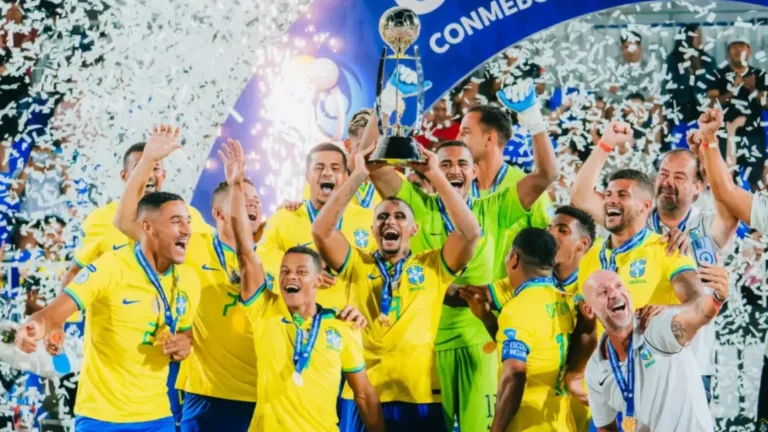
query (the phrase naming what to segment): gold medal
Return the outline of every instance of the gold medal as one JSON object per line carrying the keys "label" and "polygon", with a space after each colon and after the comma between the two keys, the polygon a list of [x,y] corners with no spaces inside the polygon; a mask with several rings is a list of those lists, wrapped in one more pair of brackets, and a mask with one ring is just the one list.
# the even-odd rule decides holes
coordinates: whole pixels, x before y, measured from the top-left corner
{"label": "gold medal", "polygon": [[169,329],[165,328],[156,335],[156,339],[154,344],[155,346],[160,345],[164,345],[167,341],[171,339],[172,335]]}
{"label": "gold medal", "polygon": [[487,354],[491,353],[495,351],[497,346],[495,342],[491,341],[483,345],[483,352]]}
{"label": "gold medal", "polygon": [[622,421],[622,425],[621,425],[624,432],[634,432],[636,431],[637,423],[636,419],[634,417],[626,416],[625,416]]}
{"label": "gold medal", "polygon": [[388,316],[383,314],[380,314],[378,317],[379,322],[385,327],[389,327],[391,326],[391,322]]}

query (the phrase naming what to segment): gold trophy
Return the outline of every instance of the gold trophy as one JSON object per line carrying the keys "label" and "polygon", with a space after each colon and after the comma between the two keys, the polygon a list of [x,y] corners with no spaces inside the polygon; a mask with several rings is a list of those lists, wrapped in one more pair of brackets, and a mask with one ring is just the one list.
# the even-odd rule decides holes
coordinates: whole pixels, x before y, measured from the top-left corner
{"label": "gold trophy", "polygon": [[[373,152],[370,157],[371,162],[385,163],[394,166],[402,166],[415,163],[424,163],[416,141],[412,137],[414,130],[421,125],[424,109],[424,75],[418,47],[414,47],[414,56],[407,56],[406,52],[418,38],[420,33],[420,21],[418,15],[410,9],[399,7],[393,7],[386,11],[382,16],[379,22],[379,31],[382,38],[394,53],[388,56],[387,47],[383,48],[378,70],[376,111],[380,137]],[[380,98],[384,85],[385,64],[387,60],[395,60],[395,71],[392,77],[397,84],[400,63],[404,60],[414,60],[416,68],[417,83],[395,85],[398,103],[401,99],[401,86],[411,87],[409,93],[417,95],[417,113],[414,127],[407,127],[401,124],[402,108],[396,106],[394,124],[390,125],[388,119],[386,125],[381,110]]]}

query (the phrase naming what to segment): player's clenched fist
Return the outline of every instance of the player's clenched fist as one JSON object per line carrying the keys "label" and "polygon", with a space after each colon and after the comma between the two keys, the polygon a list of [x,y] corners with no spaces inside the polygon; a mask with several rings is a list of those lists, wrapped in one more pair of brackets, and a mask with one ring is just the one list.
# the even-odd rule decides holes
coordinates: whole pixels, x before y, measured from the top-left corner
{"label": "player's clenched fist", "polygon": [[698,157],[698,152],[702,142],[702,135],[701,131],[697,130],[688,130],[686,140],[690,150],[694,155]]}
{"label": "player's clenched fist", "polygon": [[633,136],[631,126],[627,123],[619,121],[613,121],[606,127],[600,140],[603,143],[612,149],[631,140]]}
{"label": "player's clenched fist", "polygon": [[719,130],[723,123],[723,114],[721,110],[717,109],[709,109],[700,116],[698,121],[699,129],[704,136],[701,138],[714,138],[715,134]]}
{"label": "player's clenched fist", "polygon": [[36,322],[30,321],[17,331],[15,341],[16,346],[22,351],[26,353],[31,353],[37,351],[38,343],[44,336],[43,332]]}

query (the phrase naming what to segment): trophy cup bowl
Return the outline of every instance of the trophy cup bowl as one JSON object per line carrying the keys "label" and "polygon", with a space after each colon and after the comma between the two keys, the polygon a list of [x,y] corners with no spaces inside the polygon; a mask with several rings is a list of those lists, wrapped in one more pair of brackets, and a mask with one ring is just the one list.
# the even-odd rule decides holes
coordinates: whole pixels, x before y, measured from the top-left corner
{"label": "trophy cup bowl", "polygon": [[[413,127],[420,127],[423,115],[424,95],[424,83],[423,72],[418,48],[414,47],[414,56],[407,56],[406,52],[419,37],[421,26],[418,15],[412,10],[401,7],[394,7],[387,10],[382,16],[379,22],[379,32],[385,43],[390,47],[394,54],[387,57],[387,47],[383,49],[378,71],[377,92],[377,102],[382,94],[385,64],[387,60],[394,60],[396,64],[396,74],[401,60],[415,60],[418,79],[417,116]],[[385,125],[381,110],[380,101],[376,108],[380,137],[373,152],[370,157],[371,162],[385,163],[392,166],[402,166],[415,163],[424,163],[416,141],[412,136],[413,129],[403,126],[401,122],[402,107],[395,107],[395,123],[390,126],[388,119]],[[396,100],[400,100],[398,89]],[[405,130],[411,129],[410,133]]]}

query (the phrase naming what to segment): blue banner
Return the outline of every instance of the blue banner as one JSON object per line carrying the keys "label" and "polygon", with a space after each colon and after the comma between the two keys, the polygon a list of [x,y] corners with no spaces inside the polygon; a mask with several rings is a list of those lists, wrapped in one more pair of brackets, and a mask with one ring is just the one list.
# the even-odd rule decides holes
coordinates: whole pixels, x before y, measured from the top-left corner
{"label": "blue banner", "polygon": [[[286,40],[276,52],[265,48],[266,64],[274,67],[268,72],[256,70],[223,126],[198,183],[192,202],[199,209],[209,209],[211,195],[218,182],[223,180],[223,172],[216,155],[216,150],[224,137],[240,140],[249,156],[248,174],[255,182],[261,195],[263,211],[268,216],[281,198],[287,196],[286,189],[297,192],[303,184],[303,158],[307,149],[318,142],[343,140],[349,119],[359,108],[372,107],[375,96],[377,67],[384,43],[378,32],[379,19],[386,10],[395,6],[408,7],[420,15],[421,31],[416,44],[422,57],[426,79],[432,82],[425,101],[428,107],[491,57],[531,35],[555,25],[583,15],[636,2],[612,0],[573,1],[557,0],[315,0],[304,15],[289,29]],[[277,95],[268,96],[276,72],[285,74],[286,70],[304,76],[309,75],[316,91],[314,95],[304,95],[309,108],[305,120],[301,120],[305,107],[293,107]],[[415,118],[415,102],[409,102],[403,118],[406,125]],[[275,138],[275,128],[284,127],[286,132]],[[386,69],[391,72],[394,66],[390,61]],[[210,212],[202,211],[211,223]],[[284,93],[296,90],[289,87]]]}

